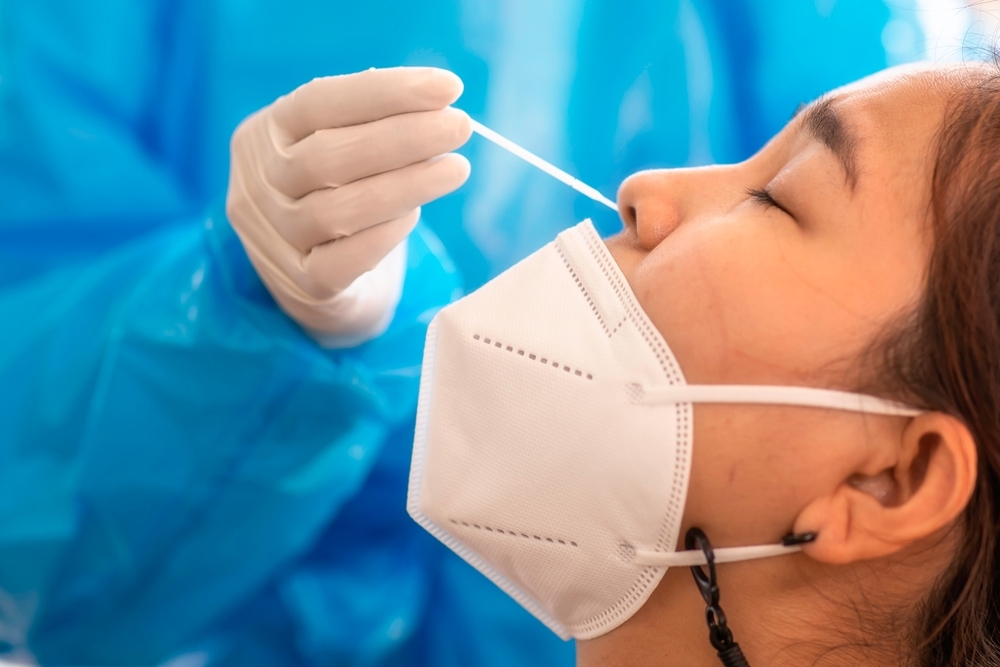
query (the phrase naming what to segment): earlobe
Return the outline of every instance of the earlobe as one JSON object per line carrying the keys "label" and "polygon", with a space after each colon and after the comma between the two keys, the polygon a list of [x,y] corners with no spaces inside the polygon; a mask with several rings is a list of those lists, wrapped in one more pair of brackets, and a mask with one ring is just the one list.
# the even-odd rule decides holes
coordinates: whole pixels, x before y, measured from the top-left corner
{"label": "earlobe", "polygon": [[882,460],[859,461],[858,471],[842,482],[832,493],[814,500],[797,517],[794,532],[816,531],[818,536],[815,542],[804,547],[805,553],[816,560],[831,563],[846,563],[883,557],[931,536],[950,525],[964,509],[975,487],[977,471],[977,456],[975,443],[969,430],[961,421],[945,413],[935,412],[915,416],[903,429],[889,465]]}

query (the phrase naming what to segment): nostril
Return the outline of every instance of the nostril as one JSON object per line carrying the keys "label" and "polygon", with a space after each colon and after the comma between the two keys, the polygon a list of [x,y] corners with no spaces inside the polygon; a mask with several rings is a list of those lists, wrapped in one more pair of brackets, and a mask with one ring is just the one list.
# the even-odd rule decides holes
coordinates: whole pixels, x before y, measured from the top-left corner
{"label": "nostril", "polygon": [[627,226],[635,227],[637,219],[637,209],[633,206],[628,206],[624,208],[623,213],[624,221]]}

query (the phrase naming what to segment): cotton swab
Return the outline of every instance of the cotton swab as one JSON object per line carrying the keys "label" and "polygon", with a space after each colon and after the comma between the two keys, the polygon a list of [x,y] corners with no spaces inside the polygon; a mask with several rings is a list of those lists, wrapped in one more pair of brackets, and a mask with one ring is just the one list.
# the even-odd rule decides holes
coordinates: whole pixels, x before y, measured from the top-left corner
{"label": "cotton swab", "polygon": [[544,160],[476,121],[470,119],[473,131],[502,148],[506,150],[593,200],[605,205],[617,213],[618,209],[617,205],[594,188],[573,177]]}

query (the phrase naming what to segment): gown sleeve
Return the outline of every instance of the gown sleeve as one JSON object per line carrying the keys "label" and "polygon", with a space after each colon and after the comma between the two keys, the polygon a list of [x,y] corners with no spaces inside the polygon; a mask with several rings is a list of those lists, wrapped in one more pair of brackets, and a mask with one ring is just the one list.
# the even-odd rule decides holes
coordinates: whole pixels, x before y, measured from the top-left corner
{"label": "gown sleeve", "polygon": [[[388,437],[413,421],[424,332],[434,311],[452,298],[457,281],[435,239],[421,227],[409,240],[409,264],[403,298],[390,329],[380,338],[351,350],[323,351],[276,307],[250,266],[221,209],[200,219],[168,228],[79,267],[70,267],[0,293],[0,406],[0,586],[7,604],[0,604],[0,634],[11,647],[19,640],[44,664],[154,664],[218,620],[311,548],[344,506],[362,489]],[[337,544],[364,543],[371,535],[351,529]],[[406,481],[397,477],[392,497],[398,497]]]}

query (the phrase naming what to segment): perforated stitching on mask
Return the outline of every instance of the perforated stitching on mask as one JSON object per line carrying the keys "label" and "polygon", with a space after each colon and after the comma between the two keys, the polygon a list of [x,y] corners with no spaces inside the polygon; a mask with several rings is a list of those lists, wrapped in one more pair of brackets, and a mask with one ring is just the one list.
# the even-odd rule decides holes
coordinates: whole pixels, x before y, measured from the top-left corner
{"label": "perforated stitching on mask", "polygon": [[577,275],[574,269],[560,248],[556,246],[557,251],[567,269],[590,306],[595,316],[609,338],[625,323],[626,319],[625,317],[611,330],[608,326],[589,293]]}
{"label": "perforated stitching on mask", "polygon": [[[676,363],[658,335],[652,335],[650,330],[651,326],[648,320],[640,310],[633,298],[626,298],[630,291],[617,273],[609,264],[606,247],[597,235],[587,234],[587,244],[591,255],[597,262],[609,284],[613,287],[619,302],[625,307],[629,317],[636,326],[645,341],[654,352],[661,363],[661,367],[667,375],[672,384],[682,382],[682,376]],[[567,261],[560,248],[560,256]],[[600,248],[596,247],[597,242],[601,244]]]}
{"label": "perforated stitching on mask", "polygon": [[556,369],[560,369],[566,373],[590,380],[594,379],[592,374],[578,369],[574,369],[568,366],[547,358],[501,342],[478,334],[474,334],[473,339],[482,342],[487,345],[498,349],[513,353],[532,361],[538,361],[542,364]]}
{"label": "perforated stitching on mask", "polygon": [[618,555],[622,562],[629,564],[633,563],[637,555],[636,549],[630,544],[623,542],[618,545]]}
{"label": "perforated stitching on mask", "polygon": [[539,541],[566,546],[578,547],[579,545],[574,541],[542,536],[515,531],[505,530],[484,525],[472,524],[464,521],[460,521],[453,519],[448,519],[452,524],[489,532],[494,532],[503,535],[528,539],[533,539]]}
{"label": "perforated stitching on mask", "polygon": [[641,572],[638,579],[614,607],[595,617],[590,621],[581,625],[573,626],[574,633],[588,633],[594,630],[611,624],[613,620],[623,615],[622,608],[633,604],[654,581],[656,573],[654,567],[646,567]]}
{"label": "perforated stitching on mask", "polygon": [[637,404],[641,402],[645,394],[644,388],[639,383],[628,383],[626,386],[626,394],[630,402],[634,404]]}
{"label": "perforated stitching on mask", "polygon": [[[677,487],[683,483],[684,471],[688,468],[686,451],[678,447],[675,462],[673,477],[673,482],[671,488],[671,496],[669,500],[669,506],[672,508],[682,507],[684,500],[676,491]],[[688,438],[690,437],[689,410],[680,410],[678,415],[677,424],[677,434],[678,442],[683,443],[689,442]],[[666,529],[663,529],[659,538],[661,543],[663,541]]]}
{"label": "perforated stitching on mask", "polygon": [[[607,248],[596,234],[592,232],[585,234],[588,249],[595,260],[640,334],[658,359],[662,368],[671,384],[683,383],[682,376],[675,360],[658,335],[651,332],[649,322],[633,299],[627,297],[631,290],[622,284],[622,278],[608,265]],[[615,606],[594,617],[587,622],[575,626],[574,631],[578,633],[587,633],[611,624],[624,613],[622,609],[633,604],[647,589],[655,579],[658,568],[646,567],[639,575],[638,579],[624,596]],[[678,410],[676,435],[680,444],[674,466],[674,488],[683,480],[683,471],[687,469],[687,451],[689,444],[689,409]],[[673,492],[668,502],[668,515],[674,518],[674,522],[664,522],[658,538],[658,548],[665,548],[665,538],[679,519],[679,511],[684,499]],[[576,275],[557,242],[556,248],[576,280]],[[593,302],[587,294],[589,304],[594,308]],[[595,310],[595,314],[603,321]]]}

